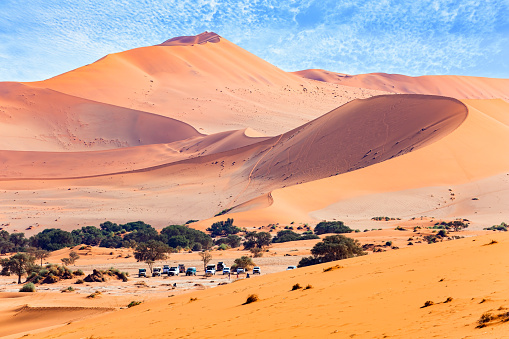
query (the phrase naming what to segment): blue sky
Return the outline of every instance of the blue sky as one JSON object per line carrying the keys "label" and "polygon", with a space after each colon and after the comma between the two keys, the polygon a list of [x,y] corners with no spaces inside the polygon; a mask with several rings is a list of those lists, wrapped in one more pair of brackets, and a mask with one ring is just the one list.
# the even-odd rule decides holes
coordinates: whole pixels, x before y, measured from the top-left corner
{"label": "blue sky", "polygon": [[176,36],[197,34],[206,30],[215,32],[286,71],[317,68],[352,74],[375,72],[398,73],[410,75],[451,74],[509,78],[509,0],[466,0],[462,1],[440,0],[419,1],[365,0],[291,0],[287,1],[269,0],[236,1],[230,0],[54,0],[0,0],[0,81],[27,81],[44,79],[90,63],[107,54],[143,46],[154,45]]}

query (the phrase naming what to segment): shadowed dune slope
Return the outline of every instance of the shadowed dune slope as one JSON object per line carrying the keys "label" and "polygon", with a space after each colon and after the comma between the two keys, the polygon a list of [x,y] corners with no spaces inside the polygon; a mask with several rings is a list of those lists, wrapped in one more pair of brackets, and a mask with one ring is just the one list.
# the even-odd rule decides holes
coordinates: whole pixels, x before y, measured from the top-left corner
{"label": "shadowed dune slope", "polygon": [[[144,303],[138,306],[75,323],[44,333],[34,334],[34,338],[60,338],[65,339],[91,337],[126,338],[148,338],[179,335],[196,338],[255,337],[264,336],[268,338],[351,338],[424,338],[449,336],[476,338],[481,337],[502,338],[507,335],[508,323],[493,321],[483,328],[475,328],[482,314],[489,311],[495,314],[506,312],[509,305],[509,291],[506,283],[509,276],[509,258],[506,254],[509,238],[505,232],[491,235],[413,247],[334,262],[242,280],[228,285],[162,300]],[[257,294],[259,301],[244,305],[249,294]],[[292,290],[292,285],[299,283],[302,289]],[[426,301],[434,302],[430,307],[423,307]],[[325,273],[323,269],[341,265]]]}
{"label": "shadowed dune slope", "polygon": [[[151,167],[140,168],[86,178],[80,178],[82,170],[55,172],[64,177],[52,176],[50,180],[30,180],[18,173],[16,178],[2,178],[0,188],[10,191],[1,196],[7,207],[11,206],[15,190],[39,190],[43,196],[50,197],[52,206],[58,206],[59,216],[90,220],[90,211],[108,206],[107,213],[110,217],[121,210],[135,206],[135,218],[163,226],[169,221],[178,223],[193,219],[205,219],[226,208],[230,208],[279,188],[305,182],[310,182],[350,171],[354,173],[361,167],[369,168],[394,157],[402,158],[432,145],[458,127],[467,115],[467,108],[455,99],[418,95],[390,95],[355,101],[339,108],[299,128],[282,135],[221,153],[207,154]],[[15,196],[16,204],[24,204],[24,208],[7,210],[8,216],[14,220],[20,212],[29,215],[37,209],[29,202],[36,196],[25,197],[25,191],[22,196]],[[164,201],[163,212],[154,220],[153,208]],[[202,146],[178,148],[182,153],[200,151]],[[102,195],[102,189],[116,188],[114,192]],[[63,192],[74,196],[73,201],[66,201]],[[118,195],[124,198],[121,203],[109,198]],[[46,225],[57,224],[53,219],[46,218]],[[83,215],[82,204],[87,206],[87,215]],[[261,200],[258,206],[262,206],[266,203]],[[72,194],[66,190],[72,186]],[[79,203],[78,211],[73,205]],[[82,197],[88,198],[80,203]]]}
{"label": "shadowed dune slope", "polygon": [[375,73],[355,75],[349,75],[317,69],[310,69],[296,72],[293,74],[309,79],[348,86],[378,90],[394,93],[419,94],[439,95],[451,97],[458,99],[492,99],[499,98],[509,101],[509,79],[502,79],[464,76],[442,75],[412,77],[398,74]]}
{"label": "shadowed dune slope", "polygon": [[85,177],[103,175],[114,173],[139,170],[201,156],[223,152],[259,142],[268,138],[260,137],[247,137],[243,131],[229,131],[206,136],[198,136],[170,143],[147,145],[99,151],[77,152],[48,152],[26,151],[12,151],[0,150],[0,178],[5,179],[50,178]]}
{"label": "shadowed dune slope", "polygon": [[464,104],[456,100],[444,97],[417,95],[386,95],[350,102],[303,126],[284,134],[276,140],[273,147],[256,166],[251,174],[254,179],[285,181],[290,184],[313,180],[352,171],[375,164],[418,149],[444,137],[454,130],[466,119],[468,111]]}
{"label": "shadowed dune slope", "polygon": [[214,33],[204,33],[197,36],[175,38],[157,46],[144,47],[109,55],[91,64],[40,82],[27,83],[27,85],[48,88],[64,93],[96,101],[158,114],[183,121],[208,134],[249,127],[268,135],[277,135],[299,126],[346,102],[356,98],[364,98],[385,92],[358,89],[311,81],[283,71]]}
{"label": "shadowed dune slope", "polygon": [[[477,212],[471,199],[488,193],[494,196],[489,209],[500,216],[492,215],[490,221],[494,218],[501,222],[507,215],[503,197],[508,188],[509,155],[509,128],[507,122],[508,102],[498,100],[464,100],[469,112],[467,118],[457,129],[435,142],[398,157],[337,176],[272,191],[271,196],[273,204],[261,210],[249,210],[249,203],[244,204],[239,212],[231,215],[239,225],[260,224],[275,222],[289,222],[293,220],[313,220],[310,216],[315,211],[327,209],[327,218],[340,218],[353,212],[352,208],[348,209],[340,208],[339,203],[344,202],[343,206],[348,206],[348,200],[361,205],[365,196],[367,201],[375,201],[374,196],[384,200],[385,215],[401,215],[400,204],[389,195],[381,194],[429,187],[434,189],[428,190],[421,201],[409,203],[406,209],[425,213],[420,215],[441,215],[445,217],[463,217],[470,214],[482,220],[481,211]],[[452,201],[448,190],[453,185],[461,185],[472,183],[473,189],[469,188],[470,193],[465,196],[457,196]],[[443,191],[448,192],[444,200],[438,197],[443,196]],[[205,222],[206,224],[216,219]]]}
{"label": "shadowed dune slope", "polygon": [[0,83],[0,149],[5,150],[38,151],[69,151],[100,150],[151,144],[167,143],[202,135],[189,125],[173,119],[153,114],[96,102],[60,93],[53,90],[32,87],[17,83]]}

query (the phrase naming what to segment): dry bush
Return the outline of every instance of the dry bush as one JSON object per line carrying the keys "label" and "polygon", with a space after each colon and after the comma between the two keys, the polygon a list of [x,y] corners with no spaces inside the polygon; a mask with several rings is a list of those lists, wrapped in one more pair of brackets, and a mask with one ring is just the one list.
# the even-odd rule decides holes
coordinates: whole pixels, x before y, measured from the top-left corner
{"label": "dry bush", "polygon": [[95,291],[95,292],[87,296],[87,298],[95,298],[101,295],[102,293],[99,291]]}
{"label": "dry bush", "polygon": [[333,266],[323,269],[323,272],[329,272],[334,270],[343,268],[343,266],[338,265],[334,265],[336,266]]}
{"label": "dry bush", "polygon": [[313,286],[309,284],[304,288],[306,290],[314,288],[313,287]]}
{"label": "dry bush", "polygon": [[250,294],[246,300],[246,301],[243,305],[249,304],[255,302],[259,300],[259,298],[256,294],[252,294],[251,295]]}
{"label": "dry bush", "polygon": [[299,283],[297,283],[292,286],[292,291],[297,290],[302,288]]}
{"label": "dry bush", "polygon": [[452,297],[448,297],[444,302],[444,303],[448,303],[452,301],[454,299]]}
{"label": "dry bush", "polygon": [[433,301],[429,301],[429,300],[425,302],[423,306],[420,307],[423,308],[428,307],[434,305],[434,302]]}

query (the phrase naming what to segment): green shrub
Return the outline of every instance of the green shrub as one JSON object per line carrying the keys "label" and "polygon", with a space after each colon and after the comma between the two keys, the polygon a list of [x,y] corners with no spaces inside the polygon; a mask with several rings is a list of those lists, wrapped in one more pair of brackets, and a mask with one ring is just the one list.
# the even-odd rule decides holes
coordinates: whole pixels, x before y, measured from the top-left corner
{"label": "green shrub", "polygon": [[81,279],[79,279],[74,283],[77,284],[82,284],[85,282]]}
{"label": "green shrub", "polygon": [[27,283],[18,291],[21,292],[36,292],[36,289],[34,284],[32,283]]}
{"label": "green shrub", "polygon": [[84,272],[80,269],[77,270],[72,273],[76,276],[83,276],[84,274]]}
{"label": "green shrub", "polygon": [[228,250],[230,247],[226,244],[224,243],[218,246],[218,250]]}
{"label": "green shrub", "polygon": [[314,233],[318,235],[322,234],[331,233],[350,233],[354,231],[347,226],[341,221],[324,221],[319,223],[318,223],[314,229]]}
{"label": "green shrub", "polygon": [[132,301],[126,306],[129,308],[139,305],[143,302],[139,301]]}

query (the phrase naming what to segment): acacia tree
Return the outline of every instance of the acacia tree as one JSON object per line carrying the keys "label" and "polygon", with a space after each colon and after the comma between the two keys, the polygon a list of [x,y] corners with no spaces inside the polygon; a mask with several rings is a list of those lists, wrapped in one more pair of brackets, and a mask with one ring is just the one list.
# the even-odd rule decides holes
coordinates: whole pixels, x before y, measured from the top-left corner
{"label": "acacia tree", "polygon": [[199,253],[199,254],[204,264],[204,270],[206,270],[206,268],[207,264],[211,261],[212,257],[212,256],[209,251],[203,251]]}
{"label": "acacia tree", "polygon": [[358,241],[341,235],[333,235],[326,237],[312,248],[311,252],[313,256],[303,258],[299,263],[299,267],[307,266],[326,262],[345,259],[366,254]]}
{"label": "acacia tree", "polygon": [[40,258],[41,266],[43,265],[43,259],[45,259],[49,257],[50,253],[49,251],[41,249],[37,249],[31,254],[35,257],[34,258],[39,260]]}
{"label": "acacia tree", "polygon": [[10,273],[14,274],[18,276],[18,284],[21,284],[21,278],[34,264],[35,258],[27,253],[18,253],[9,258],[3,259],[0,260],[0,264],[2,267],[2,273]]}
{"label": "acacia tree", "polygon": [[243,244],[245,249],[250,250],[254,257],[261,257],[265,248],[269,247],[271,244],[272,237],[270,233],[266,232],[248,232],[245,236],[246,240]]}
{"label": "acacia tree", "polygon": [[71,251],[69,254],[70,264],[75,264],[75,260],[76,262],[80,257],[75,251]]}
{"label": "acacia tree", "polygon": [[135,250],[134,255],[135,259],[139,262],[145,262],[149,267],[151,274],[153,271],[153,265],[155,261],[159,260],[163,260],[169,258],[169,253],[171,252],[171,248],[167,245],[160,241],[150,240],[145,243],[139,243]]}

